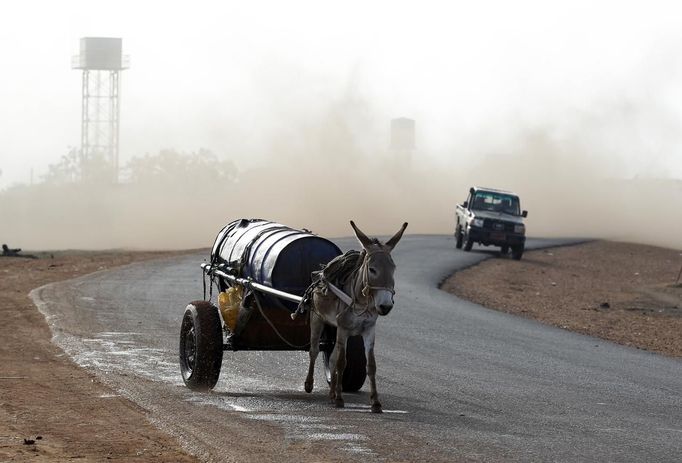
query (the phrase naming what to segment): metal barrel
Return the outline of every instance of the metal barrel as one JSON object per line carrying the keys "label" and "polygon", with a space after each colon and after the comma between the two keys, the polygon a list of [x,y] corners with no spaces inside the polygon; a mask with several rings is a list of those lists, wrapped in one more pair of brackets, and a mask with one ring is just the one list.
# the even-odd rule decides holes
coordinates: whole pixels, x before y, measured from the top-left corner
{"label": "metal barrel", "polygon": [[[305,230],[294,229],[281,224],[259,219],[240,219],[230,223],[219,232],[212,249],[211,265],[226,265],[241,278],[249,278],[256,282],[283,292],[301,296],[312,281],[311,274],[342,253],[334,243]],[[284,304],[293,309],[296,304],[289,302]]]}

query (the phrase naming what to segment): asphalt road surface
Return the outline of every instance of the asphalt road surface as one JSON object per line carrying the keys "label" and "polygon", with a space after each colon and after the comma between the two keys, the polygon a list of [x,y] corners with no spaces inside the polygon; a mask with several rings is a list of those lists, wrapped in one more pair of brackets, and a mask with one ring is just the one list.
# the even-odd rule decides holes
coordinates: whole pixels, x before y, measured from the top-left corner
{"label": "asphalt road surface", "polygon": [[[316,376],[316,387],[312,394],[302,392],[308,358],[305,352],[225,352],[220,381],[212,394],[195,393],[184,387],[179,372],[177,350],[180,321],[186,303],[202,297],[201,271],[198,266],[207,256],[199,254],[142,263],[40,288],[32,294],[50,323],[57,343],[80,365],[92,369],[120,393],[146,409],[154,423],[178,437],[185,446],[205,460],[230,461],[243,459],[231,451],[250,442],[254,461],[293,461],[323,451],[317,459],[399,461],[682,461],[682,361],[598,340],[483,308],[438,290],[439,283],[453,272],[492,256],[481,250],[467,253],[455,250],[453,238],[441,236],[405,236],[394,252],[396,264],[396,307],[378,322],[377,338],[378,389],[386,414],[369,414],[367,385],[360,393],[345,395],[347,408],[339,411],[329,404],[320,355]],[[528,248],[559,243],[546,240],[530,240]],[[353,239],[337,240],[341,248],[357,247]],[[279,442],[281,447],[274,456],[268,443]]]}

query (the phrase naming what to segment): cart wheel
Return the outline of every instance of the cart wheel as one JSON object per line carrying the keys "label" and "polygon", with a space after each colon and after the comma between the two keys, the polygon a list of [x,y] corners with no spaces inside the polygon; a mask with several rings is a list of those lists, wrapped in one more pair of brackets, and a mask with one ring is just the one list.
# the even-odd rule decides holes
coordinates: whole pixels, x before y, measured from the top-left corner
{"label": "cart wheel", "polygon": [[[362,336],[353,336],[348,339],[346,351],[346,365],[342,379],[344,392],[358,392],[362,387],[366,378],[366,358],[364,348],[364,344]],[[323,356],[326,379],[329,385],[331,382],[331,372],[329,364],[331,351],[323,351]]]}
{"label": "cart wheel", "polygon": [[207,391],[213,388],[218,380],[222,363],[223,345],[220,316],[217,308],[208,302],[204,301],[195,301],[188,305],[184,314],[181,327],[179,347],[179,355],[182,377],[187,387],[193,390]]}

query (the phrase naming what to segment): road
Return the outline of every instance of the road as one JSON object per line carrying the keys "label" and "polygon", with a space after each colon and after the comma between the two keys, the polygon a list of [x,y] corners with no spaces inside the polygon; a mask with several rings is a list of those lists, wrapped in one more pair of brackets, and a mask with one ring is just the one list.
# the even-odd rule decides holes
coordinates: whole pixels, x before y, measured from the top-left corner
{"label": "road", "polygon": [[[368,389],[346,396],[347,409],[337,411],[328,402],[320,358],[318,362],[315,391],[310,395],[303,392],[307,352],[227,352],[216,392],[205,394],[191,392],[182,384],[177,359],[177,344],[181,317],[186,303],[202,296],[201,274],[198,265],[207,256],[199,254],[141,263],[40,288],[31,294],[53,329],[54,339],[78,364],[96,371],[110,386],[148,411],[151,421],[179,438],[185,447],[207,461],[302,461],[633,461],[682,461],[682,361],[620,346],[484,308],[438,290],[439,283],[450,274],[492,256],[476,248],[470,253],[454,250],[454,239],[443,236],[405,236],[395,250],[397,303],[390,315],[380,319],[377,334],[378,389],[386,414],[368,414]],[[529,240],[528,248],[560,244],[547,240]],[[344,250],[356,246],[353,239],[336,240]]]}

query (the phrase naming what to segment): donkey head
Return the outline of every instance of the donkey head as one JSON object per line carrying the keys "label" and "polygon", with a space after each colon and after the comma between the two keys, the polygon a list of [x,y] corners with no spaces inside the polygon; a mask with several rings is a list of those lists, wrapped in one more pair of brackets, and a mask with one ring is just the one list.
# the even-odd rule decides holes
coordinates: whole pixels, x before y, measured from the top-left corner
{"label": "donkey head", "polygon": [[371,239],[358,228],[353,221],[349,221],[358,240],[365,251],[365,256],[360,271],[360,275],[362,279],[362,295],[369,298],[374,305],[379,315],[387,315],[393,307],[395,290],[394,273],[396,268],[390,253],[401,238],[408,224],[404,223],[399,231],[385,243],[381,243],[377,238]]}

